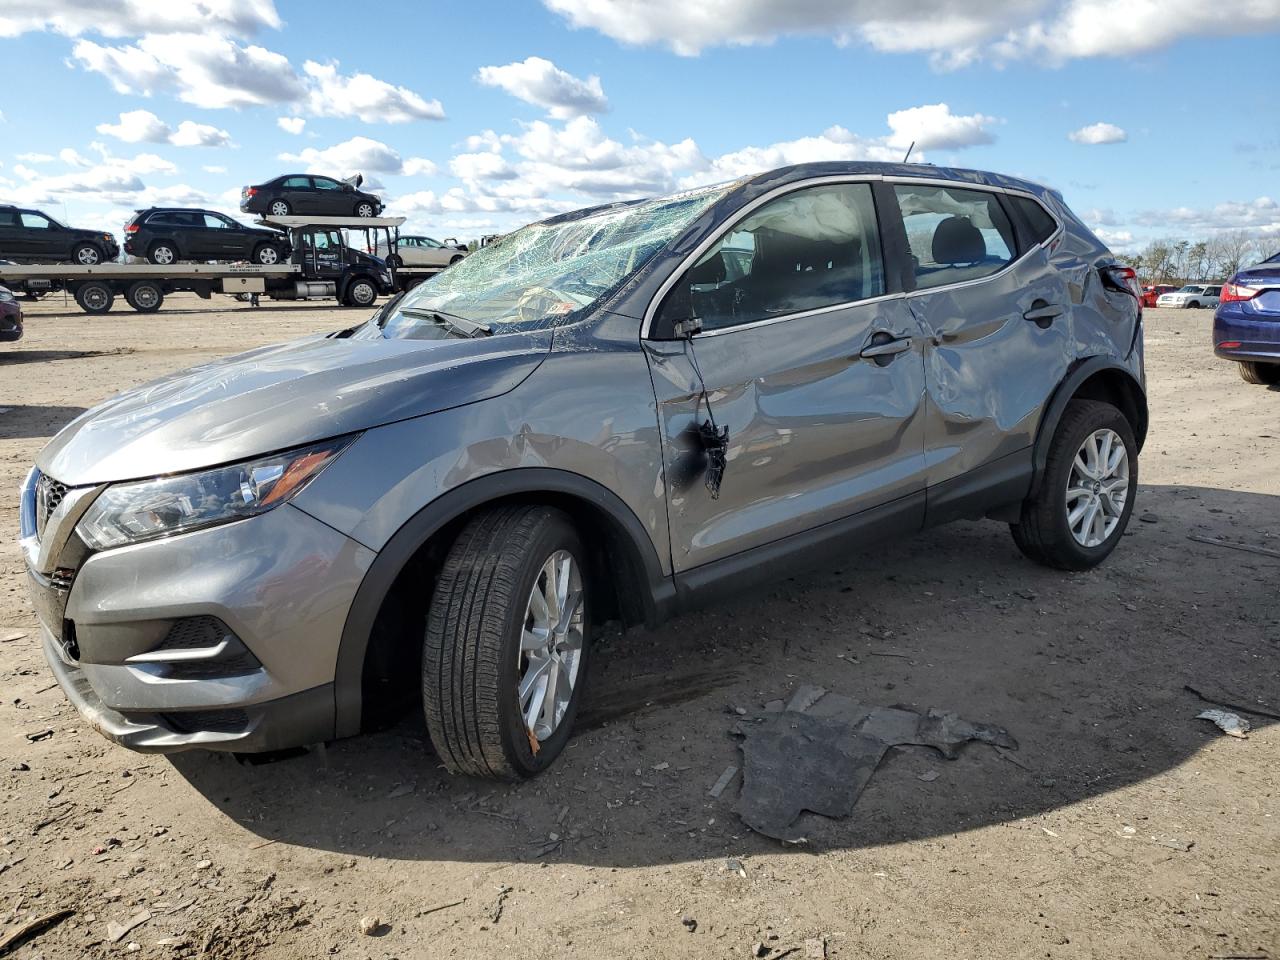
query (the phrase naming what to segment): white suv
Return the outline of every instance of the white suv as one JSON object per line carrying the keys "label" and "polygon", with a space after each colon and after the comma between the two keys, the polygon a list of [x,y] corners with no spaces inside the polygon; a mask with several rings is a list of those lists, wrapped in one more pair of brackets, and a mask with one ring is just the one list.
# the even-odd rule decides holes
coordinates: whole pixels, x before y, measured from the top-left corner
{"label": "white suv", "polygon": [[1218,307],[1221,291],[1221,285],[1189,284],[1175,291],[1161,295],[1157,300],[1156,306],[1164,308],[1185,308]]}

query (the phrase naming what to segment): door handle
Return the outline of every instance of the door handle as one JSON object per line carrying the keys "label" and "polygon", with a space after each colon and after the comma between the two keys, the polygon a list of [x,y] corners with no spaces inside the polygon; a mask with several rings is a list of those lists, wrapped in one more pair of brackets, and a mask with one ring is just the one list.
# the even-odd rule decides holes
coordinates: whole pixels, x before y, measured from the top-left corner
{"label": "door handle", "polygon": [[1064,313],[1064,307],[1041,300],[1037,300],[1032,305],[1023,315],[1026,320],[1034,322],[1043,328],[1051,324],[1053,320]]}
{"label": "door handle", "polygon": [[907,351],[911,348],[912,337],[893,338],[888,332],[880,331],[873,335],[872,343],[859,352],[859,357],[873,360],[882,365],[887,364],[897,355]]}

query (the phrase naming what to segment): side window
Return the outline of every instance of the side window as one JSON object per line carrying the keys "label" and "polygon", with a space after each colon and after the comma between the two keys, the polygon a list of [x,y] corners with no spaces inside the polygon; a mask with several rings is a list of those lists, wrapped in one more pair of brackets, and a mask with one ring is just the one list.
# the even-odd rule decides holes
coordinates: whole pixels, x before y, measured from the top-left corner
{"label": "side window", "polygon": [[671,322],[686,319],[690,312],[701,320],[703,329],[712,330],[875,297],[886,292],[877,220],[870,185],[863,182],[804,188],[778,198],[757,209],[732,228],[683,275],[661,306],[659,315]]}
{"label": "side window", "polygon": [[1015,244],[1012,227],[995,194],[949,186],[894,185],[903,219],[913,264],[917,290],[935,287],[981,278],[998,272],[1013,260]]}
{"label": "side window", "polygon": [[441,244],[433,239],[426,237],[422,237],[420,240],[420,245],[426,248],[439,248]]}
{"label": "side window", "polygon": [[322,177],[314,177],[313,181],[316,188],[324,190],[341,190],[343,185],[331,179]]}
{"label": "side window", "polygon": [[17,214],[11,210],[6,211],[0,211],[0,227],[13,227],[17,225]]}
{"label": "side window", "polygon": [[29,229],[51,229],[51,223],[48,218],[41,214],[32,212],[22,212],[20,215],[22,226]]}
{"label": "side window", "polygon": [[1210,286],[1205,289],[1204,294],[1207,296],[1212,296],[1216,297],[1221,295],[1221,286]]}
{"label": "side window", "polygon": [[202,225],[207,228],[216,229],[227,229],[232,226],[228,221],[216,215],[207,213],[203,215],[203,221]]}
{"label": "side window", "polygon": [[287,177],[280,186],[290,189],[311,189],[311,178],[303,176]]}
{"label": "side window", "polygon": [[1057,222],[1038,202],[1030,198],[1017,196],[1009,197],[1029,226],[1035,243],[1042,243],[1055,233],[1057,229]]}

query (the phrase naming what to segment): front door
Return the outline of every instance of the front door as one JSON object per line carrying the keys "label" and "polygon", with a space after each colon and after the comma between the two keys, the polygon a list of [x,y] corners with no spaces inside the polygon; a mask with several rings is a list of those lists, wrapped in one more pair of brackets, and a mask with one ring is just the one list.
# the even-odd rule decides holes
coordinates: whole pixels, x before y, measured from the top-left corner
{"label": "front door", "polygon": [[48,217],[36,211],[23,211],[19,213],[20,232],[20,248],[25,251],[24,256],[29,259],[50,261],[69,260],[71,252],[71,245],[66,236]]}
{"label": "front door", "polygon": [[[659,409],[674,566],[677,573],[892,502],[917,504],[924,488],[923,347],[913,318],[902,297],[888,294],[872,190],[868,183],[840,183],[798,188],[755,209],[725,233],[678,281],[659,310],[659,329],[665,312],[692,311],[703,327],[690,341],[646,341]],[[698,426],[712,419],[728,432],[725,469],[717,492],[707,488],[707,453]],[[918,525],[923,504],[905,510],[906,525]]]}
{"label": "front door", "polygon": [[304,234],[303,262],[304,274],[308,279],[328,280],[335,281],[339,280],[345,267],[345,246],[337,230],[314,230]]}
{"label": "front door", "polygon": [[[1065,375],[1072,357],[1070,294],[1062,274],[1049,261],[1049,249],[1032,236],[1017,240],[1011,219],[1013,199],[986,190],[911,183],[893,185],[913,262],[915,289],[906,300],[928,339],[925,353],[928,394],[926,433],[928,480],[931,491],[987,466],[999,474],[1001,460],[1013,474],[1027,467],[1044,404]],[[1056,223],[1039,209],[1055,233]]]}

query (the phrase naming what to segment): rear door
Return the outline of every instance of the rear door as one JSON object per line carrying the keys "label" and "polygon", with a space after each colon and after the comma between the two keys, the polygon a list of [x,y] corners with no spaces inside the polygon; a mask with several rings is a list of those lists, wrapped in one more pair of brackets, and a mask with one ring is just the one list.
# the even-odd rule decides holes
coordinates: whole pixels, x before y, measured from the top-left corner
{"label": "rear door", "polygon": [[[687,311],[701,319],[702,331],[690,340],[646,340],[659,410],[674,568],[685,571],[881,506],[892,505],[894,521],[903,529],[917,528],[924,512],[923,344],[904,298],[888,293],[872,189],[865,181],[798,186],[748,211],[677,279],[651,322],[660,337]],[[728,432],[725,470],[717,492],[707,486],[708,457],[698,427],[711,421]]]}
{"label": "rear door", "polygon": [[17,211],[12,208],[0,209],[0,259],[8,259],[21,260],[24,254],[23,237],[20,226]]}
{"label": "rear door", "polygon": [[307,176],[294,176],[285,178],[280,187],[281,196],[289,204],[291,211],[295,214],[312,214],[316,212],[311,178]]}
{"label": "rear door", "polygon": [[[892,183],[911,257],[909,281],[915,284],[906,301],[924,333],[927,394],[925,426],[930,522],[961,516],[1021,496],[1030,477],[1031,450],[1043,408],[1073,359],[1070,296],[1064,279],[1050,262],[1050,249],[1059,234],[1058,222],[1031,198],[1042,219],[1040,242],[1004,192],[932,182]],[[1024,225],[1021,247],[1014,226],[1014,216]],[[1051,233],[1043,235],[1046,219]]]}

